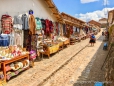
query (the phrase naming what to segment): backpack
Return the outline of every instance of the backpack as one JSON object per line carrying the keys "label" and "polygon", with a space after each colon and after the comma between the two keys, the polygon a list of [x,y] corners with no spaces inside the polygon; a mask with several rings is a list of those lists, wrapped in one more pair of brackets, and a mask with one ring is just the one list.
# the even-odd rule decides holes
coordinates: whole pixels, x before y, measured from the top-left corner
{"label": "backpack", "polygon": [[1,20],[2,32],[5,34],[10,34],[12,31],[13,24],[12,21],[12,17],[8,15],[2,15]]}

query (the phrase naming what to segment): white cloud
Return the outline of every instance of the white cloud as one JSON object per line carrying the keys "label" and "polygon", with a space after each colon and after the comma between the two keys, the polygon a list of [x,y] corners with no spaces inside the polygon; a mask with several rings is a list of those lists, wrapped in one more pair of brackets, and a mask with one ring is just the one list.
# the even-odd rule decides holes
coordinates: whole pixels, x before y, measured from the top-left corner
{"label": "white cloud", "polygon": [[109,0],[104,0],[103,6],[104,5],[106,5],[104,6],[109,5]]}
{"label": "white cloud", "polygon": [[89,12],[85,14],[79,13],[81,14],[75,14],[75,17],[87,22],[91,20],[93,20],[97,21],[102,18],[106,18],[107,16],[108,11],[112,10],[113,9],[114,9],[114,7],[112,8],[105,8],[102,10],[98,10],[93,12]]}
{"label": "white cloud", "polygon": [[98,1],[100,0],[81,0],[81,3],[88,3]]}

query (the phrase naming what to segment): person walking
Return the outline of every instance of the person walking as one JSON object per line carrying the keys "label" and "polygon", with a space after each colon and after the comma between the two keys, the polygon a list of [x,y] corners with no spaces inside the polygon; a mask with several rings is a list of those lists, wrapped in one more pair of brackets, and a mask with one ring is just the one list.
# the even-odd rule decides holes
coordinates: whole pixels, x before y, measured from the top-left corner
{"label": "person walking", "polygon": [[102,36],[104,36],[104,30],[102,33]]}
{"label": "person walking", "polygon": [[94,44],[96,41],[95,35],[93,33],[90,37],[90,39],[89,43],[91,43],[91,46],[94,46]]}

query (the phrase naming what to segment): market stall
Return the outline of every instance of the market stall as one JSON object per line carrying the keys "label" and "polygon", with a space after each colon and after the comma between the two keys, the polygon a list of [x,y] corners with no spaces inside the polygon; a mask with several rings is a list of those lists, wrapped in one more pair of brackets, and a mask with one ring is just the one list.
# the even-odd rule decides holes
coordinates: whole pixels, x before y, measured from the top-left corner
{"label": "market stall", "polygon": [[0,47],[0,57],[1,69],[3,73],[3,77],[1,79],[6,81],[7,80],[8,80],[14,76],[18,75],[19,73],[28,68],[29,68],[29,52],[24,49],[26,48],[22,48],[17,46],[11,46],[7,47]]}
{"label": "market stall", "polygon": [[60,37],[59,36],[57,40],[61,42],[63,42],[63,46],[66,46],[70,44],[70,40],[67,38],[63,36]]}
{"label": "market stall", "polygon": [[[6,6],[8,9],[4,10],[2,10],[5,14],[0,13],[1,17],[1,22],[0,45],[0,80],[6,81],[11,79],[13,77],[19,75],[19,73],[27,69],[31,66],[33,67],[34,65],[34,61],[38,56],[39,58],[43,55],[47,55],[49,58],[51,54],[56,53],[61,50],[63,49],[71,43],[71,36],[73,33],[73,26],[81,26],[84,22],[78,19],[71,17],[72,19],[69,20],[71,21],[70,23],[63,20],[62,16],[57,9],[55,5],[51,1],[53,0],[46,0],[42,1],[42,0],[35,1],[29,0],[31,1],[26,0],[24,1],[28,4],[27,8],[21,1],[18,1],[20,2],[13,0],[15,9],[13,10],[9,7],[8,6],[12,5],[12,1],[8,3]],[[15,6],[19,3],[23,4],[20,10],[18,7]],[[39,8],[42,9],[44,9],[41,14],[37,6],[43,6]],[[76,40],[81,39],[77,36],[76,35],[74,40]],[[45,12],[45,6],[48,6],[49,10],[47,8]],[[32,6],[31,8],[31,3],[33,3],[34,7]],[[4,5],[1,4],[3,8],[4,8]],[[43,2],[45,1],[46,3],[44,4]],[[25,10],[24,5],[26,8]],[[5,0],[4,0],[4,2],[5,4]],[[5,11],[7,10],[8,12]],[[76,24],[74,23],[77,22]],[[51,12],[51,16],[50,14]]]}
{"label": "market stall", "polygon": [[[70,40],[70,44],[74,44],[76,41],[80,41],[81,39],[85,39],[86,37],[86,33],[85,35],[84,31],[81,30],[81,26],[82,28],[83,26],[85,23],[85,22],[81,20],[71,16],[65,13],[61,13],[62,17],[66,24],[66,34],[67,32],[66,37],[68,37]],[[68,32],[68,30],[69,30],[69,31]]]}
{"label": "market stall", "polygon": [[[1,70],[3,73],[3,77],[1,77],[3,81],[4,80],[10,80],[11,77],[12,79],[12,77],[17,75],[24,70],[29,68],[31,63],[36,57],[35,53],[35,51],[33,56],[33,53],[30,53],[31,50],[34,50],[34,48],[35,41],[32,40],[32,41],[27,40],[28,43],[31,43],[31,49],[28,48],[28,44],[27,47],[23,47],[23,43],[26,43],[26,39],[23,36],[27,35],[22,33],[26,32],[25,31],[29,30],[29,36],[31,31],[31,34],[34,34],[35,26],[34,27],[35,22],[34,21],[35,19],[33,15],[33,10],[29,10],[29,13],[23,14],[16,16],[13,17],[8,14],[3,14],[1,18],[1,25],[0,42],[0,58],[1,66]],[[29,37],[30,39],[34,39],[34,37]],[[29,19],[33,18],[33,20],[32,21]],[[25,21],[25,19],[28,19],[28,21]],[[29,24],[28,22],[29,20]],[[34,43],[32,43],[33,41]]]}
{"label": "market stall", "polygon": [[43,50],[38,52],[40,52],[40,54],[48,55],[48,58],[50,58],[50,54],[51,54],[55,53],[59,51],[59,44],[52,44],[48,45],[43,45]]}
{"label": "market stall", "polygon": [[48,57],[49,58],[51,54],[55,53],[61,50],[66,46],[70,44],[70,42],[68,38],[61,36],[58,36],[54,37],[54,39],[44,39],[44,43],[41,42],[39,45],[42,46],[42,50],[40,47],[39,52],[42,56],[43,53],[43,55],[47,55]]}

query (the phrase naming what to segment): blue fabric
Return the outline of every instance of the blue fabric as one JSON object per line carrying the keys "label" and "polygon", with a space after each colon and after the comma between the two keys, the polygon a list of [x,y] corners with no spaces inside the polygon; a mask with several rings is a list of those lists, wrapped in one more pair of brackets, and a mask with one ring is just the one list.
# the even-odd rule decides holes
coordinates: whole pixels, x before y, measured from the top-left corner
{"label": "blue fabric", "polygon": [[9,39],[8,35],[0,35],[0,46],[9,46]]}
{"label": "blue fabric", "polygon": [[35,19],[36,23],[36,29],[38,30],[42,29],[42,24],[40,18],[36,17]]}
{"label": "blue fabric", "polygon": [[107,43],[104,43],[104,46],[107,46]]}
{"label": "blue fabric", "polygon": [[92,38],[95,38],[94,34],[93,36],[92,34]]}
{"label": "blue fabric", "polygon": [[94,86],[103,86],[103,83],[101,82],[96,82]]}

